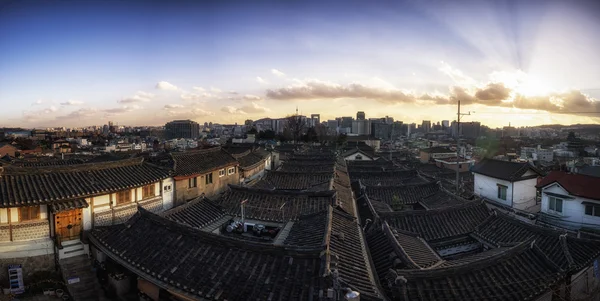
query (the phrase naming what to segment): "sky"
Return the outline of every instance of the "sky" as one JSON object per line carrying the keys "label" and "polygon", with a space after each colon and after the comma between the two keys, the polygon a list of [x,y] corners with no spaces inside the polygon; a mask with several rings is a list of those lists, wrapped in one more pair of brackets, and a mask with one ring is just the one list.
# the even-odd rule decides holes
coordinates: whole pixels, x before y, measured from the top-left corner
{"label": "sky", "polygon": [[551,124],[600,123],[600,1],[537,1],[451,1],[414,0],[378,1],[150,1],[86,1],[0,1],[0,126],[43,127],[59,126],[74,127],[105,124],[111,121],[121,125],[161,125],[173,119],[191,119],[198,122],[243,123],[245,119],[280,118],[298,111],[302,114],[320,113],[322,121],[340,116],[356,116],[356,111],[364,111],[368,118],[390,116],[407,123],[456,119],[457,101],[461,100],[461,112],[472,112],[462,121],[479,121],[491,127]]}

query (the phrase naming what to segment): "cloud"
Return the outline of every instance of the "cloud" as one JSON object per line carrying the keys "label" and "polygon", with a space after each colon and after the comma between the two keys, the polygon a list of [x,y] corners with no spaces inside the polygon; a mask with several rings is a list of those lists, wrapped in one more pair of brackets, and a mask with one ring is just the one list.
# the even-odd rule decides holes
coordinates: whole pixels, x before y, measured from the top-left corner
{"label": "cloud", "polygon": [[170,109],[183,108],[184,106],[180,104],[168,104],[164,106],[164,109]]}
{"label": "cloud", "polygon": [[200,87],[194,87],[191,89],[201,92],[205,92],[206,90],[204,88]]}
{"label": "cloud", "polygon": [[40,105],[45,103],[45,101],[41,99],[39,99],[33,103],[32,102],[32,106]]}
{"label": "cloud", "polygon": [[271,73],[277,76],[281,77],[285,76],[285,73],[282,72],[276,69],[271,69]]}
{"label": "cloud", "polygon": [[256,80],[257,82],[261,84],[266,84],[269,83],[262,78],[258,76],[257,75]]}
{"label": "cloud", "polygon": [[202,101],[207,99],[214,98],[220,99],[220,97],[214,94],[204,92],[199,94],[195,93],[185,93],[180,95],[180,99],[187,101]]}
{"label": "cloud", "polygon": [[309,99],[327,99],[350,98],[357,98],[370,99],[387,103],[398,103],[413,102],[418,99],[414,95],[397,90],[393,90],[371,87],[356,83],[350,84],[345,86],[333,83],[314,80],[304,83],[306,84],[271,90],[267,90],[266,95],[268,98],[280,100]]}
{"label": "cloud", "polygon": [[215,93],[221,93],[222,91],[223,90],[213,87],[211,87],[210,90]]}
{"label": "cloud", "polygon": [[[388,104],[411,103],[420,103],[445,105],[455,104],[457,100],[461,100],[461,104],[479,104],[489,106],[542,110],[554,113],[587,112],[591,115],[595,112],[600,112],[600,101],[584,94],[580,91],[576,90],[549,93],[544,96],[529,96],[523,95],[501,83],[490,82],[479,87],[468,85],[464,86],[458,85],[452,86],[446,94],[431,94],[427,93],[419,94],[412,92],[407,92],[396,89],[388,89],[368,86],[357,83],[343,85],[315,80],[311,80],[302,84],[266,91],[266,98],[278,100],[297,100],[338,99],[342,98],[357,99],[366,99]],[[239,108],[247,112],[253,112],[251,108]]]}
{"label": "cloud", "polygon": [[233,95],[237,95],[239,93],[236,91],[231,90],[229,91],[228,92],[228,93]]}
{"label": "cloud", "polygon": [[161,81],[156,84],[156,89],[163,90],[171,90],[175,91],[178,90],[178,87],[168,82],[164,81]]}
{"label": "cloud", "polygon": [[237,114],[246,115],[247,113],[242,110],[236,108],[232,106],[225,106],[221,108],[221,111],[224,112],[232,114]]}
{"label": "cloud", "polygon": [[247,113],[264,113],[272,111],[269,108],[263,107],[258,104],[255,102],[251,102],[251,105],[247,105],[242,107],[239,109],[237,109]]}
{"label": "cloud", "polygon": [[262,99],[261,97],[255,95],[247,94],[243,96],[244,101],[245,100],[258,101]]}
{"label": "cloud", "polygon": [[66,115],[56,117],[57,120],[72,119],[84,117],[88,118],[91,117],[97,116],[98,110],[95,108],[82,108],[75,111],[73,111]]}
{"label": "cloud", "polygon": [[111,114],[117,114],[135,111],[138,110],[142,109],[144,108],[138,105],[126,105],[124,106],[123,106],[116,108],[107,109],[103,110],[103,112]]}
{"label": "cloud", "polygon": [[60,105],[67,106],[75,106],[85,104],[83,103],[85,102],[81,101],[70,100],[62,103],[60,103]]}
{"label": "cloud", "polygon": [[191,110],[178,110],[176,109],[168,110],[167,113],[168,116],[173,117],[188,119],[194,119],[200,117],[214,116],[215,115],[213,112],[198,108],[195,108]]}
{"label": "cloud", "polygon": [[138,91],[133,96],[119,100],[118,103],[123,103],[127,104],[128,103],[132,103],[149,102],[155,96],[154,94],[142,91]]}

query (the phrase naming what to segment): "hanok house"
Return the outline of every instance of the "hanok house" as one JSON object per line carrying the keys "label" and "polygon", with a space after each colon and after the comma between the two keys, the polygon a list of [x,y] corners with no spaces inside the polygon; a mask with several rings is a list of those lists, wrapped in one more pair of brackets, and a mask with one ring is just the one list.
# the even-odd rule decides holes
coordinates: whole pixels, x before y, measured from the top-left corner
{"label": "hanok house", "polygon": [[542,205],[539,220],[542,222],[561,227],[575,230],[584,229],[600,230],[600,178],[585,175],[568,173],[561,171],[552,171],[549,175],[544,178],[536,187],[541,190]]}
{"label": "hanok house", "polygon": [[465,205],[427,211],[381,213],[366,229],[367,241],[378,276],[385,292],[395,300],[567,300],[591,298],[599,290],[600,280],[594,278],[594,262],[600,254],[600,241],[586,240],[569,236],[562,232],[529,224],[495,210],[489,211],[484,202],[472,202]]}
{"label": "hanok house", "polygon": [[273,171],[269,171],[262,179],[254,185],[266,189],[291,190],[318,191],[326,191],[332,189],[333,181],[333,171],[319,172],[295,172]]}
{"label": "hanok house", "polygon": [[19,149],[9,143],[0,142],[0,157],[3,157],[7,155],[10,157],[16,157],[16,154],[19,153]]}
{"label": "hanok house", "polygon": [[175,201],[176,205],[182,204],[203,194],[208,197],[215,196],[227,189],[228,184],[239,184],[240,177],[238,168],[239,162],[231,155],[219,147],[209,149],[195,150],[177,153],[172,153],[175,187]]}
{"label": "hanok house", "polygon": [[430,147],[432,148],[428,148],[422,149],[420,151],[420,159],[421,163],[425,163],[434,162],[435,159],[439,159],[456,157],[456,152],[444,147]]}
{"label": "hanok house", "polygon": [[542,172],[527,162],[523,163],[503,161],[491,159],[484,159],[472,168],[474,175],[474,194],[487,200],[492,201],[492,204],[498,204],[502,206],[530,212],[539,212],[539,207],[537,200],[537,191],[535,187],[538,182],[538,178],[543,176]]}
{"label": "hanok house", "polygon": [[232,155],[239,163],[240,183],[249,183],[263,176],[266,170],[271,170],[271,153],[263,149],[250,147],[228,147],[226,151]]}
{"label": "hanok house", "polygon": [[138,158],[105,163],[94,163],[59,166],[36,166],[26,167],[6,166],[0,169],[0,257],[12,264],[23,264],[24,272],[28,274],[38,270],[45,270],[57,260],[87,253],[88,245],[82,238],[82,233],[95,227],[121,223],[134,214],[139,206],[154,212],[159,212],[172,207],[172,185],[168,170],[144,162],[142,158]]}
{"label": "hanok house", "polygon": [[133,273],[129,275],[138,278],[137,289],[149,300],[160,300],[174,296],[180,300],[341,300],[349,292],[359,293],[361,300],[384,300],[371,266],[360,226],[355,218],[336,205],[337,193],[333,191],[309,192],[256,189],[231,185],[223,195],[214,201],[201,197],[157,216],[142,210],[123,227],[110,227],[95,229],[91,239],[103,259],[117,263]]}

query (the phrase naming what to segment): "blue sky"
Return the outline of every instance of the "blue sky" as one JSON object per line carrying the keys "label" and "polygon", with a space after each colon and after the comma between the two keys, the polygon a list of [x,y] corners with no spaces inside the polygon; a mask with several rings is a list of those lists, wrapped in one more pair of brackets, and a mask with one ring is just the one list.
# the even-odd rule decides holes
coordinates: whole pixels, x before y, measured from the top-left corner
{"label": "blue sky", "polygon": [[389,115],[406,122],[452,119],[457,98],[477,113],[472,119],[499,127],[510,121],[518,125],[557,123],[598,122],[597,114],[564,114],[571,112],[600,112],[600,63],[598,33],[600,29],[600,5],[592,1],[409,1],[220,1],[5,1],[0,4],[0,71],[0,126],[77,126],[103,124],[109,120],[128,125],[157,125],[173,119],[190,118],[200,122],[236,122],[263,117],[283,117],[299,107],[303,114],[321,113],[322,118],[354,115],[359,110],[366,111],[368,117]]}

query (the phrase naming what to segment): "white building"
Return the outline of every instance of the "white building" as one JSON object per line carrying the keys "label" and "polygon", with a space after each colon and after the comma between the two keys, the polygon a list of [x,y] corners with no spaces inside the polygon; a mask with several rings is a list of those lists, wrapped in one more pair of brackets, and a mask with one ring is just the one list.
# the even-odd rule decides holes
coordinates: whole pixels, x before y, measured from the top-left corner
{"label": "white building", "polygon": [[525,160],[532,159],[533,161],[537,161],[552,162],[554,159],[554,151],[550,149],[542,149],[540,145],[536,146],[538,147],[522,147],[521,150],[520,158]]}
{"label": "white building", "polygon": [[488,159],[484,159],[472,168],[474,175],[474,193],[475,195],[502,206],[532,212],[538,212],[538,205],[536,201],[537,192],[536,187],[537,182],[542,173],[533,166],[528,163],[520,163]]}
{"label": "white building", "polygon": [[593,228],[600,229],[600,178],[585,175],[568,173],[561,171],[553,171],[536,186],[541,190],[542,203],[541,206],[541,221],[565,228],[575,229],[586,228]]}

